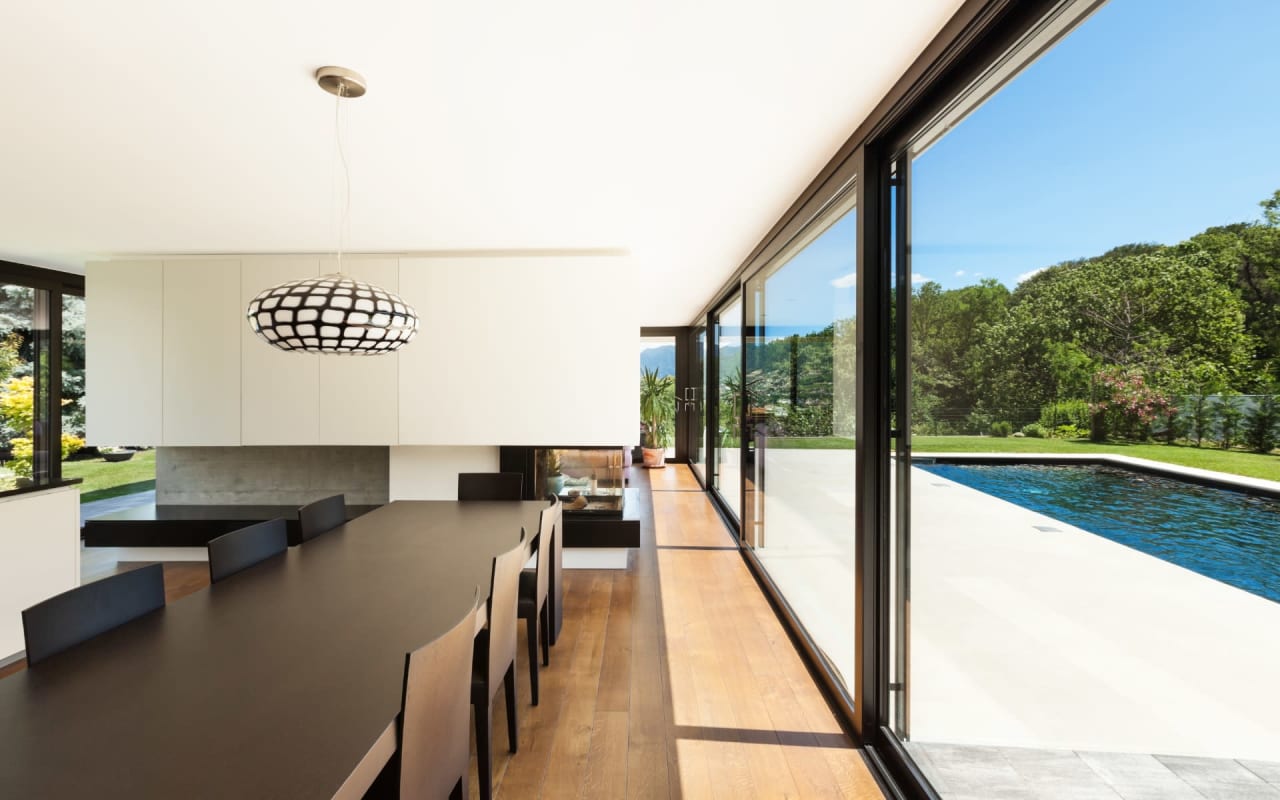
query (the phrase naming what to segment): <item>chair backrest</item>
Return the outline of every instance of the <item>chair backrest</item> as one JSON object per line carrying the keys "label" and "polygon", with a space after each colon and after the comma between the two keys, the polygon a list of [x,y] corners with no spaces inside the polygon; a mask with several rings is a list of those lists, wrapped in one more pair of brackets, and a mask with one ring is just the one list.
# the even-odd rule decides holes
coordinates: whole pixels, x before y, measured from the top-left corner
{"label": "chair backrest", "polygon": [[[554,533],[551,546],[551,583],[550,589],[556,597],[556,603],[560,605],[563,594],[562,586],[563,582],[563,503],[553,494],[550,498],[553,515],[552,521]],[[562,609],[557,605],[557,613],[561,613]],[[552,626],[556,625],[556,621],[552,619]]]}
{"label": "chair backrest", "polygon": [[458,473],[458,499],[466,501],[522,500],[523,475],[518,472],[499,472],[497,473]]}
{"label": "chair backrest", "polygon": [[32,667],[45,659],[165,605],[163,568],[159,563],[109,577],[72,589],[22,611],[27,663]]}
{"label": "chair backrest", "polygon": [[255,524],[223,535],[209,541],[207,545],[210,580],[215,583],[288,549],[287,534],[287,522],[282,518]]}
{"label": "chair backrest", "polygon": [[557,500],[555,504],[549,506],[541,512],[540,517],[537,552],[536,575],[536,604],[539,609],[548,596],[551,564],[553,541],[558,534],[558,528],[556,518],[561,503]]}
{"label": "chair backrest", "polygon": [[488,663],[489,684],[491,688],[501,685],[507,669],[513,662],[516,654],[520,574],[527,559],[526,550],[527,534],[522,531],[520,544],[508,552],[494,558],[493,563],[491,591],[487,606],[488,622]]}
{"label": "chair backrest", "polygon": [[457,782],[467,779],[470,754],[470,718],[473,645],[476,621],[475,605],[450,631],[430,643],[407,654],[406,659],[400,722],[400,753],[399,798],[436,800],[450,796]]}
{"label": "chair backrest", "polygon": [[345,496],[340,494],[309,503],[299,509],[299,524],[301,541],[305,542],[344,524],[346,520]]}

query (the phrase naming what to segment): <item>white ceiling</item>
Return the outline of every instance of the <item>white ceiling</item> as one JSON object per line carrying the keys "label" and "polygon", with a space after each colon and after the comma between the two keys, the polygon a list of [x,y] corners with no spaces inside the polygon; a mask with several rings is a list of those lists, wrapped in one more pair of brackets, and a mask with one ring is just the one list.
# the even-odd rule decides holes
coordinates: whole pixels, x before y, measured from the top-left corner
{"label": "white ceiling", "polygon": [[0,143],[0,258],[80,272],[86,259],[138,253],[323,252],[334,249],[333,98],[315,87],[311,73],[322,64],[348,65],[367,76],[370,93],[343,106],[353,188],[348,250],[367,252],[610,248],[630,250],[642,269],[646,325],[684,325],[726,279],[957,8],[962,0],[860,0],[744,3],[737,0],[629,3],[588,0],[480,3],[430,1],[234,0],[212,3],[136,0],[122,3],[17,0],[0,11],[0,74],[5,78]]}

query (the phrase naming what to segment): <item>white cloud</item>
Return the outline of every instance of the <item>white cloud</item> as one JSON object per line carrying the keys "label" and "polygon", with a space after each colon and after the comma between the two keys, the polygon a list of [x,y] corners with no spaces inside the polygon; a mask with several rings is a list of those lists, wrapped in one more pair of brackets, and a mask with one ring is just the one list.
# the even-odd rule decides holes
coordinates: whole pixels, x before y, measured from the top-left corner
{"label": "white cloud", "polygon": [[983,272],[975,272],[974,275],[976,277],[982,277],[986,274]]}
{"label": "white cloud", "polygon": [[920,284],[933,281],[930,277],[920,274],[913,274],[911,280],[913,284]]}
{"label": "white cloud", "polygon": [[830,281],[831,286],[838,288],[848,288],[856,286],[856,272],[851,272],[847,274],[834,279]]}
{"label": "white cloud", "polygon": [[1019,284],[1044,271],[1046,268],[1042,267],[1037,269],[1022,273],[1016,277],[1016,283]]}
{"label": "white cloud", "polygon": [[954,274],[957,277],[962,277],[966,275],[966,271],[962,269],[958,270],[956,270]]}

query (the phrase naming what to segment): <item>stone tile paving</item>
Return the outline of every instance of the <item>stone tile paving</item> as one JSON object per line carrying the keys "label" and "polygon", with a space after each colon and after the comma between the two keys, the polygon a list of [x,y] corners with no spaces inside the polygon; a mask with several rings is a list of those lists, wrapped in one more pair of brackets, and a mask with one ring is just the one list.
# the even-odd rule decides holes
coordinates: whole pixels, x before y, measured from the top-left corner
{"label": "stone tile paving", "polygon": [[1280,762],[1248,761],[1177,756],[924,743],[912,742],[907,746],[934,787],[946,800],[1159,800],[1280,800]]}

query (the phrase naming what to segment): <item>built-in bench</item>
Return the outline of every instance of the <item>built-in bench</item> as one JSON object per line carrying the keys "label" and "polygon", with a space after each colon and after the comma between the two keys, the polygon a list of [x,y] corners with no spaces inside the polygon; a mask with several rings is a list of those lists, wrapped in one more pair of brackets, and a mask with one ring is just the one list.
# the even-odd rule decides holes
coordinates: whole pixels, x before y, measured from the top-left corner
{"label": "built-in bench", "polygon": [[[82,537],[86,547],[202,547],[216,537],[258,522],[281,518],[287,520],[289,543],[293,546],[301,541],[298,519],[298,505],[163,505],[151,504],[138,506],[87,519],[82,529]],[[356,505],[345,508],[349,520],[373,510],[378,505]]]}

